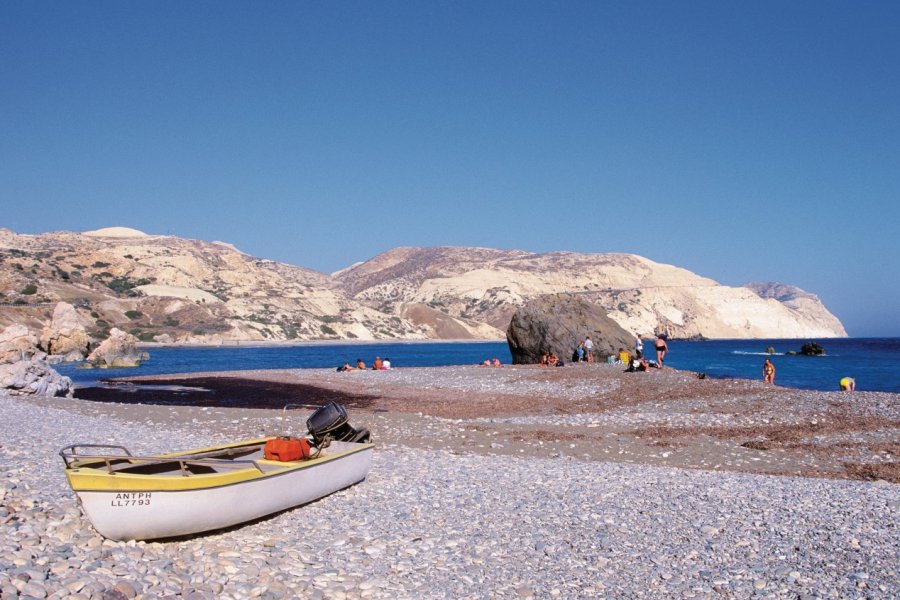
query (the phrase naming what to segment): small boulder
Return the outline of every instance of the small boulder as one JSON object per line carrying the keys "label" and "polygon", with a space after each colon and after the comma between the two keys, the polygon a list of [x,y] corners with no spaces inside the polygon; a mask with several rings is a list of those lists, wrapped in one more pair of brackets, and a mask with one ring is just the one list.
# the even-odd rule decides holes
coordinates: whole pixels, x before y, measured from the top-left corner
{"label": "small boulder", "polygon": [[514,364],[538,364],[543,354],[552,353],[565,359],[571,356],[576,347],[588,336],[593,341],[595,361],[605,361],[606,357],[617,354],[619,348],[632,348],[633,336],[609,317],[603,309],[579,296],[570,294],[554,294],[534,298],[518,309],[512,318],[507,331],[507,340]]}
{"label": "small boulder", "polygon": [[105,340],[88,356],[87,361],[95,366],[102,368],[135,367],[140,366],[142,359],[147,355],[137,348],[138,339],[134,336],[117,328],[112,328],[109,337]]}
{"label": "small boulder", "polygon": [[71,379],[60,375],[48,364],[45,353],[39,350],[37,337],[21,324],[8,326],[0,335],[0,389],[17,394],[27,394],[72,397],[74,390]]}
{"label": "small boulder", "polygon": [[81,361],[87,356],[90,339],[84,326],[80,321],[76,309],[71,304],[60,302],[55,307],[51,323],[43,331],[40,341],[40,346],[48,355],[60,357],[62,361]]}

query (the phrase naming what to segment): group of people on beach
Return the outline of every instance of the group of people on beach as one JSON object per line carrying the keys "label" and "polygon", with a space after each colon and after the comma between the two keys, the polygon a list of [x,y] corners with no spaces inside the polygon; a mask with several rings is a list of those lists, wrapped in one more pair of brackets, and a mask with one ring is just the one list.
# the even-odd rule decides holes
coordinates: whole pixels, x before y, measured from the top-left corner
{"label": "group of people on beach", "polygon": [[[360,358],[358,358],[355,367],[348,362],[346,362],[341,366],[337,368],[337,372],[343,372],[361,370],[367,370],[367,364]],[[372,370],[389,370],[392,368],[390,360],[387,356],[383,360],[380,356],[376,356],[375,360],[373,363]]]}
{"label": "group of people on beach", "polygon": [[627,365],[626,372],[647,371],[651,368],[655,368],[662,369],[665,357],[669,350],[667,342],[667,335],[663,333],[656,334],[654,345],[656,352],[656,361],[650,361],[644,356],[643,349],[643,340],[640,334],[635,334],[634,355],[620,346],[617,358],[610,357],[615,362]]}
{"label": "group of people on beach", "polygon": [[544,353],[541,358],[539,365],[542,367],[560,367],[564,366],[564,363],[555,353],[551,352],[549,353]]}
{"label": "group of people on beach", "polygon": [[583,362],[594,363],[594,348],[593,343],[589,336],[587,337],[577,345],[572,357],[573,362]]}

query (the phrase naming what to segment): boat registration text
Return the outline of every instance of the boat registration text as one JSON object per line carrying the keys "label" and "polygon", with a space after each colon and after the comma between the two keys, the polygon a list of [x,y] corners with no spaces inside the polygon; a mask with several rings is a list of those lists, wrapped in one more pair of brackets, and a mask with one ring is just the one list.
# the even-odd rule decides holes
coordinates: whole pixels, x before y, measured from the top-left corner
{"label": "boat registration text", "polygon": [[117,507],[146,506],[150,505],[151,497],[151,492],[138,492],[134,493],[117,493],[114,499],[111,500],[111,507]]}

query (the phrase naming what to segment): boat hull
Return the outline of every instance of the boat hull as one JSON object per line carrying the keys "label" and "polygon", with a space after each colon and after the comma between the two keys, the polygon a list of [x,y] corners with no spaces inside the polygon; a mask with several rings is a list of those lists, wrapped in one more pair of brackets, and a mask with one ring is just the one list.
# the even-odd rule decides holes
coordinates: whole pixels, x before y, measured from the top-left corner
{"label": "boat hull", "polygon": [[329,456],[296,463],[278,463],[266,460],[263,470],[252,469],[238,477],[230,473],[232,481],[224,483],[221,477],[202,475],[183,478],[185,489],[160,489],[173,487],[172,477],[157,489],[153,489],[154,478],[129,477],[118,474],[109,476],[115,483],[102,485],[103,489],[79,489],[77,478],[69,477],[70,483],[81,501],[85,512],[97,531],[105,537],[116,540],[145,540],[180,536],[230,527],[310,502],[359,482],[366,478],[371,465],[373,445],[369,444],[344,444],[344,448]]}

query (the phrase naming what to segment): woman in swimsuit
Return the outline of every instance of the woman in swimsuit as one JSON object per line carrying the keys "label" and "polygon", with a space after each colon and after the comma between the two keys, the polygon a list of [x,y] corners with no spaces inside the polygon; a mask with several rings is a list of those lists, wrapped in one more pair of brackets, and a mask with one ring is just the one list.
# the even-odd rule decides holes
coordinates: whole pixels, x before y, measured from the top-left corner
{"label": "woman in swimsuit", "polygon": [[763,370],[764,382],[770,384],[774,384],[775,372],[775,368],[773,363],[767,358],[763,366]]}
{"label": "woman in swimsuit", "polygon": [[657,355],[657,368],[662,368],[665,355],[667,353],[668,349],[666,341],[661,335],[658,335],[655,342],[655,347]]}

